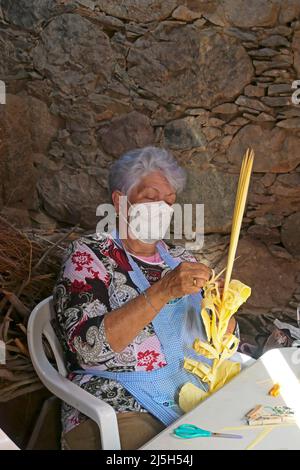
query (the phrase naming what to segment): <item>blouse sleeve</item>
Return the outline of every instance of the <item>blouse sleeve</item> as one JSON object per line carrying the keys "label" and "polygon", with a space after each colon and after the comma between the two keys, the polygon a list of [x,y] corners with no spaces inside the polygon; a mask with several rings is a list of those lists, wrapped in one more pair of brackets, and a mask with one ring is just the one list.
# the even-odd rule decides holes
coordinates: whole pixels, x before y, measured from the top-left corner
{"label": "blouse sleeve", "polygon": [[105,314],[111,310],[108,292],[111,277],[102,261],[86,244],[76,240],[70,245],[57,282],[54,289],[53,297],[57,323],[60,339],[63,344],[69,369],[74,370],[83,365],[103,365],[105,370],[105,363],[114,358],[115,353],[111,348],[106,338],[103,319]]}

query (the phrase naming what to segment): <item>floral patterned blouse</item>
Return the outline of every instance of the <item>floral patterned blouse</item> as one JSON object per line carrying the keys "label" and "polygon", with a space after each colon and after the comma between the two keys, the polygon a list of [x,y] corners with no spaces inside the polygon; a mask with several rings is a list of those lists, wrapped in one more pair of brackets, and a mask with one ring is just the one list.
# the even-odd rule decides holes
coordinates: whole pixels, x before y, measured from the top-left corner
{"label": "floral patterned blouse", "polygon": [[[69,372],[68,378],[90,393],[110,404],[118,412],[138,411],[142,412],[146,411],[124,387],[116,381],[91,375],[84,375],[73,372],[79,369],[93,368],[110,371],[149,371],[166,366],[164,354],[159,341],[154,331],[152,323],[147,324],[136,338],[121,353],[114,352],[107,341],[103,321],[105,313],[118,308],[138,295],[137,287],[132,283],[128,273],[131,269],[125,253],[108,233],[83,237],[71,243],[67,251],[60,274],[54,289],[54,306],[56,313],[55,327],[63,347]],[[134,257],[150,284],[155,283],[170,270],[157,253],[154,258]],[[67,432],[87,418],[75,409],[64,403],[62,409],[63,433]],[[170,254],[175,258],[188,261],[197,261],[183,246],[168,246]]]}

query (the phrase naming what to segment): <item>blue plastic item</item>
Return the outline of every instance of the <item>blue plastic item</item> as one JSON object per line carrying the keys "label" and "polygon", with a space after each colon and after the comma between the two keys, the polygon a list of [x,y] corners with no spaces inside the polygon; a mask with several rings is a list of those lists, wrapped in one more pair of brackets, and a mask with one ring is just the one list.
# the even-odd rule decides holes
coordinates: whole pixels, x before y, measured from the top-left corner
{"label": "blue plastic item", "polygon": [[174,434],[178,437],[183,439],[187,439],[201,437],[218,437],[231,438],[240,439],[244,436],[239,435],[222,433],[217,433],[202,429],[194,425],[190,424],[184,424],[174,429]]}

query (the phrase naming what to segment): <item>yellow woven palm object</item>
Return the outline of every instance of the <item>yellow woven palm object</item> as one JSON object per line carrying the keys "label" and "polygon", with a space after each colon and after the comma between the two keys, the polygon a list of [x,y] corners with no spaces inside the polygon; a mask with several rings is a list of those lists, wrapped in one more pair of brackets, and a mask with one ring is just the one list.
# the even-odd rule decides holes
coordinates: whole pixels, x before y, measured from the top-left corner
{"label": "yellow woven palm object", "polygon": [[201,314],[206,334],[206,341],[201,341],[198,337],[193,344],[193,348],[199,355],[204,356],[213,361],[211,366],[187,357],[184,362],[184,368],[199,377],[200,380],[209,384],[209,392],[205,393],[190,383],[184,385],[180,391],[179,403],[183,410],[186,411],[218,389],[240,372],[240,364],[229,361],[238,348],[239,340],[235,335],[228,332],[229,321],[251,294],[251,288],[237,280],[231,280],[231,276],[246,202],[253,163],[254,153],[248,149],[243,159],[239,180],[233,218],[229,250],[223,294],[220,293],[217,280],[222,273],[216,276],[214,272],[211,278],[203,288],[204,292],[201,309]]}

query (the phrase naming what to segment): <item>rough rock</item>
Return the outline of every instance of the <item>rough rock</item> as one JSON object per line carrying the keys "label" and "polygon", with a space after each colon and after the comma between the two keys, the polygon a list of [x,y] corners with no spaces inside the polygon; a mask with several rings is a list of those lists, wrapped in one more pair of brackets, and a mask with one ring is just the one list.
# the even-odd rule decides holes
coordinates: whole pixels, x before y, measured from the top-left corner
{"label": "rough rock", "polygon": [[49,215],[61,222],[72,224],[78,223],[85,228],[95,229],[97,221],[96,213],[96,209],[99,204],[108,199],[107,189],[102,185],[97,176],[90,176],[87,171],[82,170],[78,171],[65,168],[59,172],[49,172],[41,176],[38,182],[37,188],[44,208]]}
{"label": "rough rock", "polygon": [[59,123],[56,118],[50,115],[45,104],[34,98],[25,96],[18,96],[7,94],[6,106],[0,106],[1,119],[0,158],[2,190],[1,189],[2,203],[11,206],[22,203],[26,207],[31,207],[33,203],[34,197],[37,171],[34,167],[33,160],[33,153],[47,151],[48,146],[52,138],[55,134]]}
{"label": "rough rock", "polygon": [[109,125],[102,128],[99,132],[101,139],[101,141],[104,151],[113,156],[118,157],[128,150],[133,148],[137,148],[152,144],[154,143],[154,136],[153,129],[147,116],[134,111],[126,115],[121,116],[111,121]]}
{"label": "rough rock", "polygon": [[237,100],[234,102],[238,105],[244,107],[252,108],[255,110],[264,112],[268,112],[269,110],[269,108],[262,103],[258,99],[250,98],[246,96],[239,96]]}
{"label": "rough rock", "polygon": [[38,226],[46,230],[52,230],[56,228],[58,224],[56,220],[48,215],[41,211],[32,211],[31,209],[30,214],[30,218],[33,224]]}
{"label": "rough rock", "polygon": [[252,225],[248,230],[248,234],[254,238],[258,239],[262,241],[267,245],[272,244],[276,244],[280,243],[280,234],[279,230],[275,228],[271,228],[265,225]]}
{"label": "rough rock", "polygon": [[77,2],[78,4],[90,9],[93,10],[95,9],[95,2],[92,0],[77,0]]}
{"label": "rough rock", "polygon": [[240,241],[236,255],[241,257],[236,261],[233,273],[233,278],[238,279],[250,286],[252,290],[251,295],[247,302],[247,306],[252,307],[262,307],[265,311],[270,308],[284,306],[292,296],[296,286],[295,278],[299,269],[300,263],[290,261],[273,257],[267,247],[261,242],[249,237],[245,237]]}
{"label": "rough rock", "polygon": [[206,140],[203,127],[202,129],[201,118],[186,117],[186,118],[169,122],[164,128],[164,135],[165,145],[173,149],[181,149],[198,147],[202,147],[206,145]]}
{"label": "rough rock", "polygon": [[285,1],[281,4],[281,8],[279,18],[280,23],[285,24],[299,18],[300,14],[300,4],[298,0],[283,0]]}
{"label": "rough rock", "polygon": [[201,13],[197,12],[194,12],[186,7],[182,5],[180,5],[173,11],[172,16],[174,18],[178,20],[190,22],[201,17]]}
{"label": "rough rock", "polygon": [[268,95],[271,96],[284,93],[284,94],[288,94],[290,95],[292,91],[291,84],[288,84],[284,83],[282,84],[274,84],[269,86],[268,89]]}
{"label": "rough rock", "polygon": [[248,52],[251,57],[260,58],[270,58],[277,55],[279,53],[276,50],[268,48],[261,48],[263,49],[259,49],[251,50]]}
{"label": "rough rock", "polygon": [[277,96],[265,96],[267,97],[262,97],[262,101],[268,106],[273,107],[280,107],[287,106],[291,105],[291,97],[289,96],[275,97]]}
{"label": "rough rock", "polygon": [[28,96],[26,99],[31,127],[31,136],[32,146],[33,152],[46,154],[49,148],[50,143],[55,136],[58,129],[64,125],[64,121],[62,119],[51,114],[46,104],[39,100],[34,97]]}
{"label": "rough rock", "polygon": [[254,220],[257,225],[261,225],[273,228],[273,227],[277,227],[281,226],[282,222],[282,218],[280,216],[271,214],[266,214],[266,215],[262,217],[258,217]]}
{"label": "rough rock", "polygon": [[267,173],[262,177],[261,181],[264,186],[267,187],[271,186],[274,182],[276,178],[276,175],[271,173]]}
{"label": "rough rock", "polygon": [[293,255],[300,256],[300,212],[295,212],[297,213],[292,214],[288,217],[286,219],[282,227],[281,232],[281,239],[283,244],[288,251]]}
{"label": "rough rock", "polygon": [[264,96],[264,91],[262,87],[255,86],[251,85],[247,85],[245,88],[244,92],[245,94],[246,95],[250,97],[258,97]]}
{"label": "rough rock", "polygon": [[212,141],[213,140],[217,137],[218,137],[222,136],[222,132],[220,129],[213,127],[205,127],[203,130],[203,132],[208,142]]}
{"label": "rough rock", "polygon": [[26,209],[5,206],[1,210],[1,216],[5,218],[7,220],[13,225],[18,228],[28,228],[32,226],[29,214],[29,211]]}
{"label": "rough rock", "polygon": [[245,42],[251,42],[255,43],[256,41],[256,35],[254,32],[244,31],[238,28],[230,27],[228,28],[224,28],[224,32],[227,34],[237,38]]}
{"label": "rough rock", "polygon": [[205,171],[199,171],[197,161],[193,161],[188,167],[188,179],[185,191],[180,197],[179,201],[183,203],[192,204],[204,204],[204,225],[205,233],[210,233],[214,232],[221,233],[229,233],[231,228],[232,216],[234,205],[237,180],[237,176],[232,174],[223,173],[211,167]]}
{"label": "rough rock", "polygon": [[244,0],[223,0],[225,19],[232,25],[243,28],[249,28],[253,26],[265,26],[269,27],[275,25],[279,11],[279,6],[277,0],[249,0],[245,2]]}
{"label": "rough rock", "polygon": [[268,248],[271,254],[276,257],[279,258],[288,260],[292,261],[293,259],[293,257],[286,249],[279,245],[269,245]]}
{"label": "rough rock", "polygon": [[236,104],[232,103],[224,103],[222,104],[217,106],[212,109],[213,112],[217,114],[234,114],[238,111],[238,107]]}
{"label": "rough rock", "polygon": [[84,91],[94,91],[96,86],[99,90],[107,84],[111,77],[113,60],[113,52],[107,35],[99,28],[94,24],[81,16],[74,14],[64,14],[54,18],[45,28],[42,32],[40,41],[34,49],[32,53],[34,66],[42,75],[50,78],[55,85],[64,93],[73,93],[75,96],[84,94]]}
{"label": "rough rock", "polygon": [[292,47],[294,55],[294,67],[297,73],[298,78],[300,74],[300,30],[296,30],[293,37]]}
{"label": "rough rock", "polygon": [[249,124],[241,129],[234,138],[229,148],[228,154],[230,162],[239,165],[245,152],[248,147],[252,147],[255,153],[254,172],[261,172],[284,173],[293,170],[300,162],[299,146],[300,140],[297,136],[289,134],[284,130],[279,128],[265,129],[258,125]]}
{"label": "rough rock", "polygon": [[159,21],[169,17],[178,4],[177,0],[166,0],[162,1],[158,0],[121,0],[123,1],[115,0],[98,0],[94,3],[104,12],[109,15],[119,18],[132,21],[141,22]]}
{"label": "rough rock", "polygon": [[[32,68],[32,60],[30,56],[30,50],[33,46],[34,43],[32,38],[28,32],[2,28],[0,39],[0,78],[12,86],[12,80],[23,80],[30,77],[30,71]],[[10,92],[13,93],[14,91],[11,87]],[[16,47],[16,43],[18,43],[18,48]]]}
{"label": "rough rock", "polygon": [[263,112],[256,116],[248,113],[243,113],[243,116],[248,119],[255,122],[270,122],[275,121],[275,118],[271,115],[267,113]]}
{"label": "rough rock", "polygon": [[244,86],[250,82],[253,71],[251,62],[244,48],[233,38],[218,33],[211,28],[198,31],[191,24],[184,27],[161,25],[155,32],[138,39],[130,49],[127,60],[129,66],[128,74],[135,84],[143,90],[151,98],[156,97],[167,103],[172,102],[188,106],[211,107],[234,98],[239,95]]}
{"label": "rough rock", "polygon": [[273,194],[278,195],[276,196],[283,197],[298,198],[300,208],[300,173],[288,173],[286,174],[278,175],[276,180],[271,189]]}
{"label": "rough rock", "polygon": [[277,126],[282,128],[289,129],[300,129],[300,118],[292,118],[288,119],[277,122]]}
{"label": "rough rock", "polygon": [[271,69],[286,69],[290,67],[293,63],[293,58],[290,56],[277,56],[273,59],[275,60],[267,61],[254,60],[253,63],[255,67],[256,74],[259,75],[268,71]]}
{"label": "rough rock", "polygon": [[288,40],[280,35],[272,35],[261,41],[261,45],[265,47],[270,47],[268,48],[277,47],[282,47],[282,46],[286,47],[290,47],[290,44]]}
{"label": "rough rock", "polygon": [[18,2],[11,0],[1,0],[1,7],[3,15],[6,21],[16,26],[29,30],[33,30],[41,28],[42,23],[48,20],[50,16],[53,9],[54,3],[52,0],[18,0]]}
{"label": "rough rock", "polygon": [[297,104],[296,106],[285,109],[280,111],[280,113],[278,113],[278,117],[279,119],[286,118],[299,117],[300,115],[300,110]]}
{"label": "rough rock", "polygon": [[278,175],[276,181],[277,182],[279,182],[286,186],[293,187],[296,189],[300,190],[300,174],[298,173],[288,173],[286,174]]}

